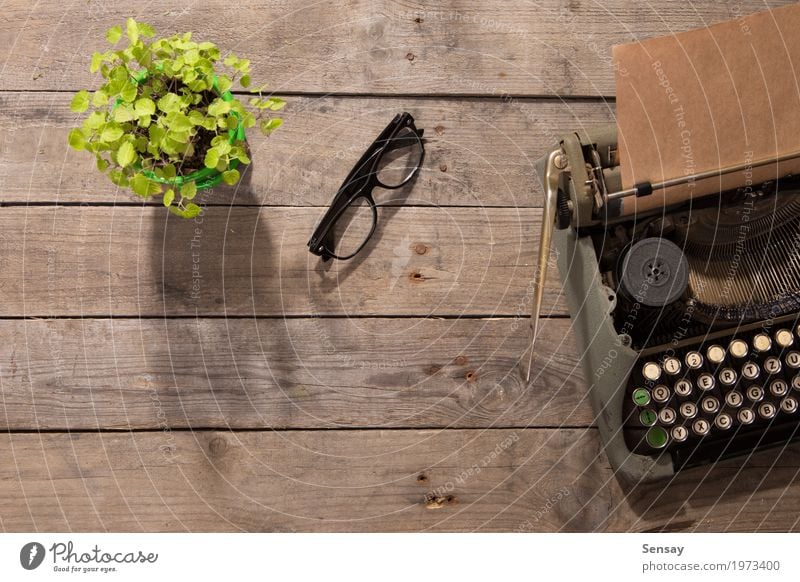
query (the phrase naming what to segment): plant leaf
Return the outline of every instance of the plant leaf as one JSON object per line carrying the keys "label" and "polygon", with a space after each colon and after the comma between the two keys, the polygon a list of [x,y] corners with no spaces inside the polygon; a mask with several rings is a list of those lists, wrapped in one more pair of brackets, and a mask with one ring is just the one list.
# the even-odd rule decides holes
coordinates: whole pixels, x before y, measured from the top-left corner
{"label": "plant leaf", "polygon": [[135,101],[134,108],[137,116],[141,116],[152,115],[155,113],[155,104],[150,98],[144,97],[139,99]]}
{"label": "plant leaf", "polygon": [[197,187],[195,181],[190,181],[182,185],[180,192],[182,197],[191,200],[196,196],[197,191]]}
{"label": "plant leaf", "polygon": [[283,123],[282,119],[278,118],[274,118],[267,120],[262,120],[260,126],[261,131],[266,135],[269,135],[281,126]]}
{"label": "plant leaf", "polygon": [[88,108],[90,100],[89,92],[85,90],[82,90],[76,93],[71,102],[70,107],[71,111],[78,113],[86,111]]}
{"label": "plant leaf", "polygon": [[137,84],[130,82],[126,82],[120,93],[122,99],[127,102],[132,102],[135,100],[138,90]]}
{"label": "plant leaf", "polygon": [[189,202],[186,206],[183,214],[181,215],[185,218],[193,218],[200,214],[202,210],[197,204]]}
{"label": "plant leaf", "polygon": [[92,104],[95,108],[99,108],[107,106],[108,102],[108,95],[102,90],[98,90],[93,93],[92,98]]}
{"label": "plant leaf", "polygon": [[116,44],[120,39],[122,35],[122,30],[121,26],[117,25],[110,28],[106,33],[106,38],[110,44]]}
{"label": "plant leaf", "polygon": [[251,78],[249,74],[246,74],[241,77],[239,81],[241,86],[245,88],[249,87],[251,82]]}
{"label": "plant leaf", "polygon": [[123,123],[134,119],[134,113],[131,107],[127,104],[123,105],[121,105],[115,108],[112,115],[114,120],[119,123]]}
{"label": "plant leaf", "polygon": [[133,163],[136,158],[136,152],[132,144],[126,141],[122,144],[117,152],[117,161],[120,166],[124,168]]}
{"label": "plant leaf", "polygon": [[78,151],[84,150],[86,145],[86,141],[84,136],[80,129],[75,128],[70,131],[68,138],[69,146]]}
{"label": "plant leaf", "polygon": [[128,18],[126,22],[127,35],[130,40],[131,44],[137,43],[139,38],[139,31],[138,26],[136,22],[133,18]]}
{"label": "plant leaf", "polygon": [[161,187],[156,183],[147,178],[143,173],[136,173],[130,180],[130,186],[133,192],[145,198],[152,196],[161,192]]}
{"label": "plant leaf", "polygon": [[96,158],[96,165],[98,170],[102,172],[103,172],[107,169],[110,164],[107,160],[98,155]]}
{"label": "plant leaf", "polygon": [[172,203],[173,202],[175,197],[175,193],[173,189],[170,188],[164,193],[163,198],[163,202],[164,206],[169,207]]}
{"label": "plant leaf", "polygon": [[238,182],[240,178],[240,174],[236,169],[232,169],[222,173],[222,177],[224,182],[229,185],[234,185]]}
{"label": "plant leaf", "polygon": [[116,124],[108,124],[103,130],[101,134],[101,138],[103,142],[109,143],[113,142],[119,139],[124,133],[121,127]]}
{"label": "plant leaf", "polygon": [[219,162],[219,156],[215,149],[209,149],[206,153],[204,160],[204,165],[208,168],[215,168]]}

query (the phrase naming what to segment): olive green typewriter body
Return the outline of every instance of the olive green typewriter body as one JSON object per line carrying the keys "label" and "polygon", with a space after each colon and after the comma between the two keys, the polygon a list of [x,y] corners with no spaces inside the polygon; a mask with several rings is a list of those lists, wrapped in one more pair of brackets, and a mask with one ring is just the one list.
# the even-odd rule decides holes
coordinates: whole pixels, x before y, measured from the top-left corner
{"label": "olive green typewriter body", "polygon": [[[549,199],[544,216],[555,224],[552,241],[586,378],[590,383],[590,400],[607,456],[619,479],[629,484],[669,477],[678,470],[789,443],[800,436],[800,200],[800,181],[790,176],[776,181],[709,196],[629,217],[620,216],[611,193],[622,191],[616,152],[616,126],[565,136],[557,148],[536,165]],[[647,195],[649,188],[635,194]]]}

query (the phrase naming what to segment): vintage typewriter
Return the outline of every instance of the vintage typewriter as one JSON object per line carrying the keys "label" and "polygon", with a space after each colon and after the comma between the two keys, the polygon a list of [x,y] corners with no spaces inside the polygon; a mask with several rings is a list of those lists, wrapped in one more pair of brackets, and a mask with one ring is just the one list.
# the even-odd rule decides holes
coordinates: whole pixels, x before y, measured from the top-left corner
{"label": "vintage typewriter", "polygon": [[695,180],[730,178],[729,184],[749,168],[737,166],[657,184],[645,183],[623,190],[616,145],[616,125],[566,136],[537,166],[546,196],[532,319],[535,342],[548,260],[554,247],[587,380],[591,383],[590,399],[608,457],[619,478],[629,484],[672,476],[680,469],[787,443],[800,435],[800,196],[800,180],[790,175],[764,183],[743,185],[697,197],[676,197],[675,202],[651,205],[650,210],[631,212],[631,203]]}

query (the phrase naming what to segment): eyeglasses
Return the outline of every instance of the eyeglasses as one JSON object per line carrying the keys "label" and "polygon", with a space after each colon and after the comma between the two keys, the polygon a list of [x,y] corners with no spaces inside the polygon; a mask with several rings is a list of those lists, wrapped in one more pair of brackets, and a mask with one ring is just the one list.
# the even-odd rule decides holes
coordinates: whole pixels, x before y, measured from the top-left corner
{"label": "eyeglasses", "polygon": [[308,243],[310,252],[321,257],[324,262],[332,258],[340,260],[350,259],[363,249],[374,233],[377,225],[377,210],[371,191],[377,186],[388,189],[397,189],[408,183],[415,175],[423,163],[424,149],[422,138],[424,130],[416,128],[413,117],[406,112],[397,115],[365,152],[350,172],[335,196],[330,207],[322,218]]}

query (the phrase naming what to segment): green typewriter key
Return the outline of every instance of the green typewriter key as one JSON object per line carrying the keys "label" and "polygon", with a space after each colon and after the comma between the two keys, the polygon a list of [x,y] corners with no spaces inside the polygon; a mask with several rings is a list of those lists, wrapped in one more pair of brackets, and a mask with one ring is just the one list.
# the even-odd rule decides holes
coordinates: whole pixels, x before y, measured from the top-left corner
{"label": "green typewriter key", "polygon": [[638,406],[647,406],[650,402],[650,395],[647,389],[641,388],[636,388],[633,393],[633,399],[634,403]]}
{"label": "green typewriter key", "polygon": [[660,449],[666,446],[669,438],[665,429],[659,426],[654,426],[649,429],[646,435],[646,441],[649,446],[656,449]]}
{"label": "green typewriter key", "polygon": [[640,412],[639,418],[642,425],[647,426],[653,426],[656,422],[658,417],[655,411],[651,409],[645,409]]}

